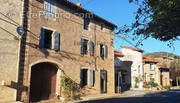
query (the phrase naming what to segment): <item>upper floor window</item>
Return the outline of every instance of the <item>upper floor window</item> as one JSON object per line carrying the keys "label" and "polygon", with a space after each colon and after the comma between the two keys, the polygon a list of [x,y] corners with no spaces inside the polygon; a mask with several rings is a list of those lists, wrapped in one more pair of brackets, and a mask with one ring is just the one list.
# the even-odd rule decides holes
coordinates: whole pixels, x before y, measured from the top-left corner
{"label": "upper floor window", "polygon": [[94,54],[94,43],[93,42],[86,39],[81,39],[81,54],[83,55],[87,55],[89,53],[92,57]]}
{"label": "upper floor window", "polygon": [[154,64],[150,64],[150,70],[155,70],[155,68]]}
{"label": "upper floor window", "polygon": [[91,19],[85,18],[84,19],[84,28],[85,30],[89,30],[90,20]]}
{"label": "upper floor window", "polygon": [[40,38],[39,45],[40,48],[53,49],[57,51],[60,49],[60,33],[52,31],[53,30],[49,30],[47,29],[41,28],[40,34]]}
{"label": "upper floor window", "polygon": [[107,58],[108,54],[108,49],[107,45],[101,44],[100,45],[100,56],[102,59]]}
{"label": "upper floor window", "polygon": [[46,0],[45,5],[45,15],[52,18],[55,18],[55,0]]}
{"label": "upper floor window", "polygon": [[101,31],[104,31],[104,24],[99,25],[101,26]]}
{"label": "upper floor window", "polygon": [[81,54],[83,55],[87,55],[88,53],[88,40],[86,39],[81,39]]}

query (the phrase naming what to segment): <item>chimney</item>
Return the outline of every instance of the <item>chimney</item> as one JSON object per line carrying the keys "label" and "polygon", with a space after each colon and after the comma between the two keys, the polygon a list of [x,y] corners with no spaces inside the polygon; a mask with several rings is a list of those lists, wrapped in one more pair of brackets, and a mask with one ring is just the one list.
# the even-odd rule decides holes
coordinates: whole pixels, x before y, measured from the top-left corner
{"label": "chimney", "polygon": [[81,3],[79,1],[76,5],[80,7],[82,7]]}

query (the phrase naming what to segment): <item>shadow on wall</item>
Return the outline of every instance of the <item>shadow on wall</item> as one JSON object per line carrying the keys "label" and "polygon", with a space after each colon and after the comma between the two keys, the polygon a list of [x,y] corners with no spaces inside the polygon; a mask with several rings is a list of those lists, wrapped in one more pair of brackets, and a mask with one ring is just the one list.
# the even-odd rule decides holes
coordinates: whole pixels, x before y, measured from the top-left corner
{"label": "shadow on wall", "polygon": [[[131,71],[132,61],[123,61],[123,67],[127,72],[125,74],[125,81],[124,79],[125,83],[126,84],[122,84],[122,88],[121,92],[124,92],[130,90],[131,86]],[[122,79],[123,79],[123,78],[122,77]]]}

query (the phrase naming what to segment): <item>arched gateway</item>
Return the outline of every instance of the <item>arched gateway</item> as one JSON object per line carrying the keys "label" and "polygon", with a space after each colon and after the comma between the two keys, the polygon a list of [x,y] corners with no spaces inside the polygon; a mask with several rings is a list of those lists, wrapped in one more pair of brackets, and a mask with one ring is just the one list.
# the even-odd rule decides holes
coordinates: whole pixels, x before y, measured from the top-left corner
{"label": "arched gateway", "polygon": [[31,69],[31,73],[30,90],[30,101],[33,102],[41,100],[50,99],[50,98],[55,96],[56,94],[56,85],[57,77],[56,79],[57,75],[58,67],[56,64],[45,62],[41,63],[39,63],[32,66]]}

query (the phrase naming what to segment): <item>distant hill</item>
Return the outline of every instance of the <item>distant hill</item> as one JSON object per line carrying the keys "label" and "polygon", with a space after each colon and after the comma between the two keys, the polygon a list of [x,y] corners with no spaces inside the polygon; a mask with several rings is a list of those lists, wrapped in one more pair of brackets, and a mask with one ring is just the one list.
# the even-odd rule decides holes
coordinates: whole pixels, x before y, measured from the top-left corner
{"label": "distant hill", "polygon": [[180,59],[180,56],[170,53],[166,52],[153,52],[155,53],[150,53],[143,55],[151,58],[163,58],[166,59],[164,58],[175,59],[173,58],[177,59]]}
{"label": "distant hill", "polygon": [[153,53],[149,53],[144,55],[144,56],[156,59],[159,63],[158,64],[162,65],[169,68],[169,67],[172,68],[176,68],[180,69],[180,56],[170,53],[164,52],[155,52]]}

